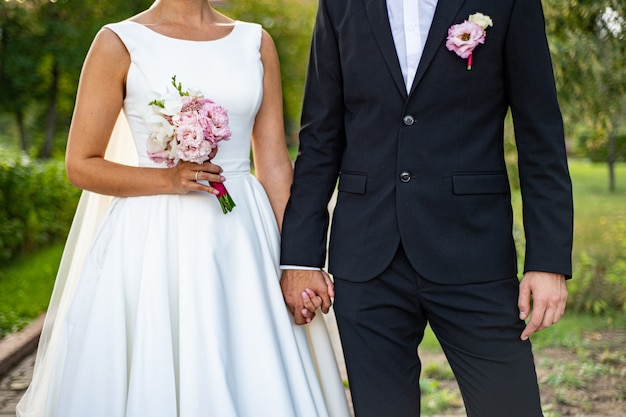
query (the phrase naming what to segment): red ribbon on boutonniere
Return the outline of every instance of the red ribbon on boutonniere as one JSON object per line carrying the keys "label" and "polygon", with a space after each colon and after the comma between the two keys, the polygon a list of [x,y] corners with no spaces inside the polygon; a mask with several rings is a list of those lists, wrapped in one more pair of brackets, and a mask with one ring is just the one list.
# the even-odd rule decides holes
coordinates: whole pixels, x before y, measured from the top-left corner
{"label": "red ribbon on boutonniere", "polygon": [[486,35],[486,28],[493,25],[492,18],[481,13],[469,15],[469,19],[462,23],[451,26],[448,30],[448,35],[446,43],[447,49],[454,52],[462,58],[467,59],[467,70],[472,70],[472,55],[475,48],[480,44],[484,44]]}

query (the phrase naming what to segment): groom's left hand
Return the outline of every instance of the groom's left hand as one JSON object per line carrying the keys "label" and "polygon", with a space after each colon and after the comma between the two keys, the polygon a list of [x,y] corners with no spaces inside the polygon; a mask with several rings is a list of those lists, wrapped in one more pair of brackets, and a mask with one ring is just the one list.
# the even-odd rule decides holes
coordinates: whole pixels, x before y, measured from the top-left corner
{"label": "groom's left hand", "polygon": [[[527,340],[531,334],[544,329],[559,321],[565,310],[567,295],[567,291],[564,275],[544,272],[529,271],[525,273],[523,278],[520,283],[518,306],[520,313],[520,319],[525,320],[530,316],[530,319],[521,335],[521,340]],[[532,315],[531,312],[531,297],[532,299]]]}

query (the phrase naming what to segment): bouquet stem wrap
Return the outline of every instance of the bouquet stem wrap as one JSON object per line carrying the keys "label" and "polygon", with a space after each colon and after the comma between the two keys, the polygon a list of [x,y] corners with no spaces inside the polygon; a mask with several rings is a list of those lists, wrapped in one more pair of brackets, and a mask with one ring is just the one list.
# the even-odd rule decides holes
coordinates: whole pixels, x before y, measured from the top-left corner
{"label": "bouquet stem wrap", "polygon": [[210,182],[211,186],[219,191],[219,194],[216,195],[219,202],[222,210],[224,214],[231,212],[236,205],[227,190],[223,183],[217,182]]}

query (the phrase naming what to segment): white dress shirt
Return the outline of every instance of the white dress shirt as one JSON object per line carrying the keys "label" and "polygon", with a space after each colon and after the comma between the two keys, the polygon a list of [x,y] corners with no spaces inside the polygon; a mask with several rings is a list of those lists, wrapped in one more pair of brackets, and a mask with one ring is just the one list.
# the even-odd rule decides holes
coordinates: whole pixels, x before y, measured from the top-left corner
{"label": "white dress shirt", "polygon": [[393,38],[406,87],[408,92],[410,91],[434,15],[437,4],[437,0],[387,0],[387,9]]}
{"label": "white dress shirt", "polygon": [[[387,8],[392,34],[406,87],[408,92],[410,91],[434,15],[438,0],[387,0]],[[281,265],[281,269],[291,269],[318,270],[319,268],[288,265]]]}

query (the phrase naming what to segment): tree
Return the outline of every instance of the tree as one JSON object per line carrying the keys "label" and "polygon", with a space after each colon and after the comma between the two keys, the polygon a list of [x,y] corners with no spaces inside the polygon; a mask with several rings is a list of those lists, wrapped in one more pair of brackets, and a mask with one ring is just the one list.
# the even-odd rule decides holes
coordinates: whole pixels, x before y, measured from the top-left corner
{"label": "tree", "polygon": [[317,4],[316,0],[229,0],[218,3],[217,7],[221,8],[229,16],[243,21],[258,22],[271,34],[277,48],[281,65],[281,69],[285,119],[288,143],[292,145],[296,143],[296,134],[299,128],[299,123],[302,104],[304,85],[312,32]]}
{"label": "tree", "polygon": [[[22,149],[39,145],[37,155],[41,158],[49,158],[53,152],[55,138],[66,135],[73,108],[79,75],[83,60],[94,36],[103,24],[122,19],[143,10],[151,4],[152,0],[100,0],[96,2],[86,2],[82,0],[4,0],[0,5],[0,32],[1,38],[0,80],[5,88],[0,89],[0,111],[14,113],[22,137]],[[40,136],[39,144],[26,139],[25,115],[29,115],[33,121],[32,130]]]}
{"label": "tree", "polygon": [[42,53],[47,57],[45,62],[47,78],[41,102],[46,103],[43,131],[43,143],[39,156],[45,159],[51,156],[57,128],[60,122],[64,127],[69,126],[80,70],[86,53],[94,36],[103,24],[127,17],[142,10],[152,2],[146,0],[130,2],[126,0],[101,0],[97,2],[85,2],[81,0],[55,0],[53,1],[43,1],[38,13],[43,31],[41,42]]}
{"label": "tree", "polygon": [[38,54],[38,41],[39,27],[31,18],[31,12],[29,8],[5,1],[0,3],[0,86],[0,112],[13,114],[19,135],[20,148],[25,151],[29,148],[29,143],[26,125],[27,114],[34,101],[34,88],[42,82],[42,78],[36,70],[39,66],[40,58]]}
{"label": "tree", "polygon": [[[43,159],[49,157],[55,148],[55,138],[65,137],[71,117],[81,65],[92,39],[103,24],[126,18],[148,7],[153,0],[100,0],[94,3],[82,0],[0,0],[0,81],[4,87],[0,91],[0,112],[13,114],[22,136],[22,149],[37,148],[36,154]],[[274,38],[281,63],[286,127],[289,142],[294,143],[299,121],[309,48],[317,2],[313,0],[228,0],[215,4],[230,16],[241,20],[259,22]],[[29,131],[34,139],[28,139]]]}
{"label": "tree", "polygon": [[606,147],[609,176],[609,188],[612,192],[615,188],[614,166],[616,159],[616,138],[618,130],[624,119],[626,104],[626,72],[623,67],[626,62],[626,26],[625,22],[626,6],[622,0],[545,0],[547,31],[550,37],[557,83],[566,119],[572,125],[582,124],[595,133],[587,143],[589,147]]}

